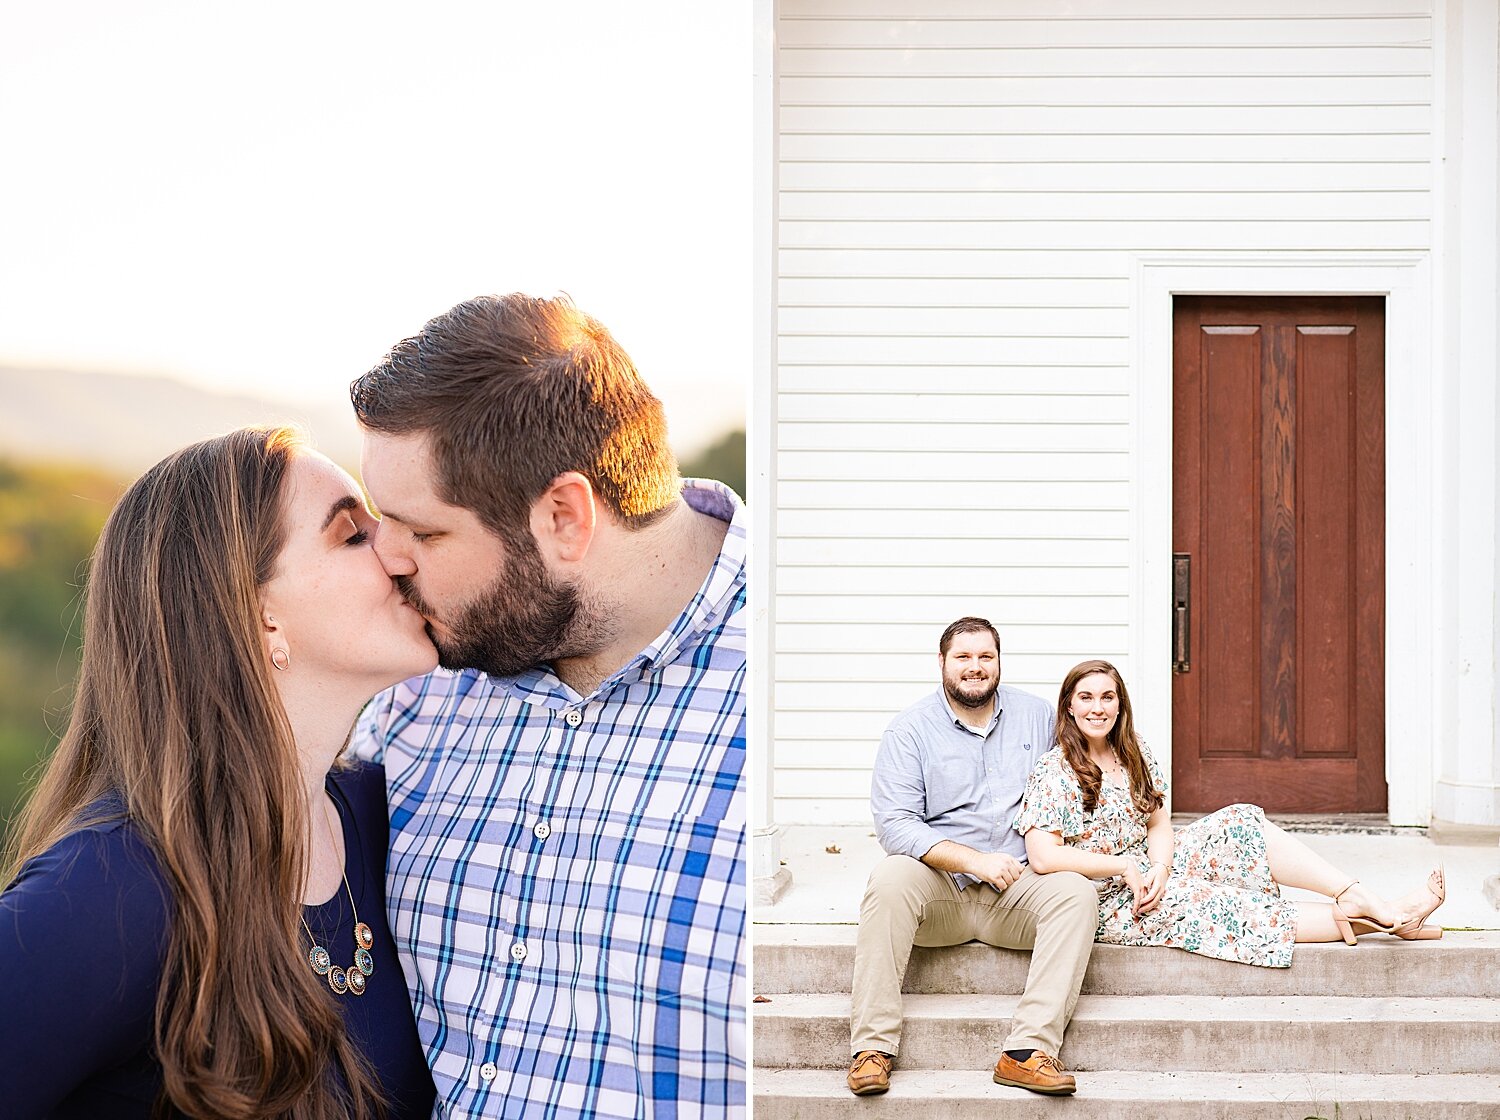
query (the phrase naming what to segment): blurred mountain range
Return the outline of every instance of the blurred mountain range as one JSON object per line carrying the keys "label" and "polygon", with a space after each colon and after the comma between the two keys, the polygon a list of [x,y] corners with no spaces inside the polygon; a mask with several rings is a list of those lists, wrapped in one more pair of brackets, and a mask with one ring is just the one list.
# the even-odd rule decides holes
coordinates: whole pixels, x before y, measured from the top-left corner
{"label": "blurred mountain range", "polygon": [[83,464],[131,478],[172,451],[194,441],[244,425],[297,422],[309,431],[316,446],[348,469],[358,468],[359,434],[347,401],[334,400],[328,407],[310,407],[243,395],[214,393],[168,377],[0,366],[0,456],[16,459]]}

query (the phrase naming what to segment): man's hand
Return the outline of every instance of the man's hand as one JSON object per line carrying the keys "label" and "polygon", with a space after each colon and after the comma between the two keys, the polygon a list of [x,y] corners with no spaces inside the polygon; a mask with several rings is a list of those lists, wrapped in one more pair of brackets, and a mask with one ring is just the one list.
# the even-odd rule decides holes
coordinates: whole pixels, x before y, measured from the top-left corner
{"label": "man's hand", "polygon": [[1022,864],[1012,856],[1002,853],[976,853],[965,870],[970,874],[994,887],[997,891],[1004,891],[1019,878],[1024,868]]}

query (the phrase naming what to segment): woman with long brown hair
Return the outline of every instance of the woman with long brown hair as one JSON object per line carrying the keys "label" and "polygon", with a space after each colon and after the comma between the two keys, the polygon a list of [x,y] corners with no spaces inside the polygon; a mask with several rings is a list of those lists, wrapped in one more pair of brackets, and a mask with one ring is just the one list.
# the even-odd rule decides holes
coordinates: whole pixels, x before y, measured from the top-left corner
{"label": "woman with long brown hair", "polygon": [[434,1094],[386,920],[383,889],[387,828],[383,774],[375,767],[335,765],[362,705],[381,688],[436,666],[436,650],[366,541],[375,522],[352,479],[288,429],[244,429],[190,446],[158,464],[128,488],[106,523],[89,574],[82,665],[69,725],[15,829],[0,914],[0,1111],[10,1117],[148,1117],[159,1107],[195,1118],[426,1117]]}
{"label": "woman with long brown hair", "polygon": [[[1397,901],[1384,900],[1268,820],[1257,805],[1233,804],[1174,832],[1163,801],[1167,783],[1149,750],[1136,733],[1128,693],[1120,673],[1108,661],[1089,660],[1072,668],[1059,692],[1055,730],[1057,744],[1033,769],[1014,828],[1025,836],[1029,864],[1038,874],[1069,869],[1096,880],[1099,891],[1099,920],[1095,941],[1118,944],[1171,946],[1221,959],[1272,967],[1289,967],[1294,943],[1343,940],[1354,945],[1358,934],[1380,931],[1409,940],[1441,937],[1441,928],[1423,924],[1444,899],[1443,873],[1436,869],[1425,884]],[[1289,902],[1280,898],[1280,885],[1304,888],[1330,897],[1329,903]]]}

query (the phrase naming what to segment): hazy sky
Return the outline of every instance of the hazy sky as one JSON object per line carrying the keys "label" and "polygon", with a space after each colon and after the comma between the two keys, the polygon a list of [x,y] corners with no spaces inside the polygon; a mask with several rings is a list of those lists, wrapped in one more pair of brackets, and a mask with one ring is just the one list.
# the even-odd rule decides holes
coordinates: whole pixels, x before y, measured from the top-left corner
{"label": "hazy sky", "polygon": [[0,8],[0,362],[163,373],[211,386],[298,401],[344,399],[348,382],[429,317],[471,294],[520,290],[546,295],[563,289],[613,331],[666,402],[676,443],[687,448],[743,422],[750,339],[751,4],[730,0],[366,3],[15,0]]}

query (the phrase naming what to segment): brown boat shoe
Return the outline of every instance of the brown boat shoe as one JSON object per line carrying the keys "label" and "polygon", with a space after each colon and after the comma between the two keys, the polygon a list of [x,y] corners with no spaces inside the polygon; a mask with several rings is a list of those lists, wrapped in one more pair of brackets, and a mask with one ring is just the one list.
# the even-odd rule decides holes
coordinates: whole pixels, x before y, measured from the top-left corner
{"label": "brown boat shoe", "polygon": [[890,1073],[893,1062],[893,1056],[880,1051],[868,1050],[854,1054],[848,1073],[847,1082],[851,1092],[857,1095],[869,1095],[887,1092],[890,1086]]}
{"label": "brown boat shoe", "polygon": [[1057,1059],[1037,1049],[1027,1061],[1019,1062],[1002,1052],[994,1070],[993,1079],[995,1083],[1026,1089],[1034,1092],[1052,1095],[1069,1095],[1076,1091],[1075,1079],[1063,1069]]}

